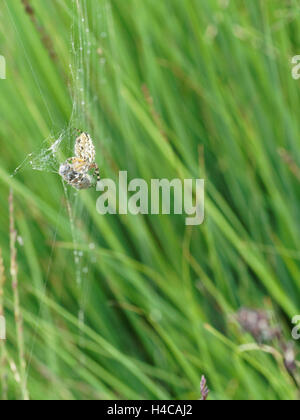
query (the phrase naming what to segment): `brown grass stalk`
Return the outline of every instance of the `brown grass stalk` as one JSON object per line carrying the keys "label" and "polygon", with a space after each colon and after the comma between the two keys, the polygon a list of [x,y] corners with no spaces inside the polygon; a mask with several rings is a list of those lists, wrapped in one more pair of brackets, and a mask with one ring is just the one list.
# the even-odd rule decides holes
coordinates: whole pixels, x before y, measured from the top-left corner
{"label": "brown grass stalk", "polygon": [[149,108],[152,117],[155,124],[164,140],[168,142],[168,138],[165,131],[164,130],[162,122],[161,117],[157,111],[156,111],[153,98],[147,85],[145,83],[142,87],[142,91]]}
{"label": "brown grass stalk", "polygon": [[[6,367],[7,363],[7,358],[5,344],[5,340],[0,340],[0,369],[1,375],[0,373],[1,393],[1,400],[7,400],[7,393],[8,389],[7,384],[7,371]],[[4,317],[4,287],[6,280],[4,265],[2,254],[2,250],[0,247],[0,316]]]}
{"label": "brown grass stalk", "polygon": [[26,12],[30,18],[35,28],[39,34],[40,36],[41,41],[48,52],[49,55],[53,61],[57,61],[57,55],[54,49],[53,42],[51,38],[44,27],[39,23],[37,16],[34,9],[31,4],[31,0],[21,0],[24,6]]}
{"label": "brown grass stalk", "polygon": [[17,233],[15,228],[14,209],[14,205],[13,192],[11,189],[9,197],[9,204],[10,226],[10,249],[11,265],[10,270],[12,282],[12,286],[14,299],[14,312],[16,325],[17,335],[17,340],[19,360],[20,380],[22,397],[25,401],[29,399],[29,394],[27,388],[26,367],[24,347],[23,322],[20,305],[19,291],[18,286],[18,275],[17,252],[16,245],[17,237]]}
{"label": "brown grass stalk", "polygon": [[299,182],[300,180],[300,169],[292,155],[285,149],[284,148],[280,148],[278,151],[279,154],[281,158],[287,166],[289,169],[297,179]]}

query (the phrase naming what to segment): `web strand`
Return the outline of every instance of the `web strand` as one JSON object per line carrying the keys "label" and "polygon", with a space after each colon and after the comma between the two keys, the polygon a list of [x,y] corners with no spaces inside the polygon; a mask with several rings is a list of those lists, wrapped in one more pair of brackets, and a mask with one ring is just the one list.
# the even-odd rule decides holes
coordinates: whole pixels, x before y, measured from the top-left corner
{"label": "web strand", "polygon": [[[39,150],[30,153],[14,172],[11,176],[16,176],[21,171],[27,168],[37,171],[59,174],[60,165],[73,155],[77,129],[89,132],[93,127],[92,119],[94,99],[94,94],[91,88],[91,70],[97,75],[98,66],[97,44],[96,40],[98,33],[94,34],[90,26],[93,22],[93,28],[98,30],[98,21],[100,6],[94,1],[92,6],[85,0],[72,0],[73,9],[67,9],[72,18],[70,33],[70,62],[69,66],[70,88],[70,95],[72,99],[72,109],[69,121],[64,128],[59,131],[54,131],[55,123],[51,115],[46,99],[40,90],[48,112],[53,131],[47,139],[43,140]],[[82,202],[78,192],[62,182],[73,250],[73,270],[75,274],[75,280],[71,278],[67,280],[76,282],[78,302],[78,328],[79,334],[78,345],[83,349],[84,341],[85,309],[89,298],[88,273],[92,271],[89,266],[93,263],[89,255],[82,252],[83,238],[80,232],[80,224],[86,216]],[[46,296],[56,243],[57,233],[57,227],[53,239],[48,271],[44,286],[43,294]],[[30,357],[28,368],[29,370],[37,335],[37,327],[33,335]],[[93,8],[93,19],[89,21],[89,14]],[[33,71],[30,60],[25,52],[30,67]],[[33,72],[33,76],[38,84],[37,76]],[[42,302],[38,311],[42,312]]]}

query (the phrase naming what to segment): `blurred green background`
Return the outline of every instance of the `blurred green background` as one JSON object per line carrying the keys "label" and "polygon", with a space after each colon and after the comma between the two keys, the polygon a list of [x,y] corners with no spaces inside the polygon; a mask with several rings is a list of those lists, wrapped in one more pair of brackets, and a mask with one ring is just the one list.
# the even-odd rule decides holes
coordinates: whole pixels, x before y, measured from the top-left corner
{"label": "blurred green background", "polygon": [[[6,380],[9,400],[22,398],[18,374],[18,351],[9,268],[8,190],[14,188],[18,243],[19,289],[24,330],[27,387],[31,399],[199,399],[201,374],[206,376],[210,390],[210,399],[299,399],[299,385],[284,367],[277,342],[268,343],[269,347],[243,346],[255,340],[235,322],[234,314],[242,307],[272,310],[286,340],[290,338],[292,316],[300,314],[299,128],[300,84],[291,77],[291,58],[300,52],[300,6],[297,0],[207,0],[3,0],[0,15],[0,54],[7,59],[7,80],[0,80],[0,135],[2,148],[0,156],[0,245],[3,250],[7,279],[4,298],[7,323],[6,357],[1,367],[2,386]],[[71,130],[73,126],[89,132],[94,139],[102,177],[117,179],[119,170],[128,170],[129,178],[206,178],[206,217],[203,226],[186,228],[183,216],[99,216],[96,211],[97,191],[91,190],[78,193],[68,187],[64,190],[60,177],[50,171],[50,162],[41,160],[44,139],[62,134],[70,150],[74,141]],[[10,176],[31,151],[37,153],[43,171],[33,171],[27,161],[14,177]]]}

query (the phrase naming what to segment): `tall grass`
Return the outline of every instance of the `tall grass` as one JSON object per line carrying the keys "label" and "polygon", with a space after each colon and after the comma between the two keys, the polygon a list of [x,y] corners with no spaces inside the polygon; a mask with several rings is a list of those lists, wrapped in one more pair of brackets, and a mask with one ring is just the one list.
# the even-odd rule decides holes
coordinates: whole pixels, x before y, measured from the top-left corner
{"label": "tall grass", "polygon": [[[78,11],[71,0],[3,1],[0,24],[0,53],[7,61],[7,81],[0,80],[1,141],[0,170],[0,191],[3,209],[0,214],[0,242],[5,264],[9,262],[9,245],[7,199],[9,188],[15,191],[16,228],[20,237],[18,255],[20,304],[24,322],[26,379],[30,397],[34,399],[137,399],[200,399],[199,385],[203,374],[207,379],[211,399],[298,399],[297,386],[278,360],[258,346],[246,352],[244,345],[254,340],[239,328],[232,315],[241,307],[273,309],[288,339],[291,318],[299,312],[300,273],[299,234],[299,180],[296,174],[300,164],[299,139],[300,84],[291,78],[290,58],[299,53],[299,6],[296,1],[266,1],[122,0],[77,0],[90,23],[92,43],[90,59],[85,45],[83,55],[77,54],[77,65],[92,66],[84,88],[88,106],[80,117],[80,108],[76,108],[76,121],[94,137],[102,177],[117,179],[117,170],[128,170],[130,178],[206,178],[206,220],[201,227],[186,229],[183,216],[99,216],[96,211],[97,193],[92,190],[76,195],[68,189],[66,197],[59,176],[46,172],[34,172],[27,166],[14,177],[9,177],[29,152],[38,150],[51,131],[61,132],[69,123],[74,99],[70,93],[71,34],[78,21]],[[10,360],[17,360],[20,339],[15,332],[13,294],[6,282],[5,309],[8,335],[5,347]],[[8,379],[8,398],[21,398],[20,389],[10,369]],[[73,230],[70,224],[69,203],[74,217]],[[79,23],[81,32],[87,27]]]}

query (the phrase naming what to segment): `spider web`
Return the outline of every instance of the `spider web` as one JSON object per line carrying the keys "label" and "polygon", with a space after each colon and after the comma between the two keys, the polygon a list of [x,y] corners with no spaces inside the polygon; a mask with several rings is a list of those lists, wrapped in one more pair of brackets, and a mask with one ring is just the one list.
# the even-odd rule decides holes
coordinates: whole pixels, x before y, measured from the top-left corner
{"label": "spider web", "polygon": [[12,176],[16,176],[21,170],[23,170],[29,166],[34,170],[38,171],[56,173],[58,174],[58,171],[60,164],[63,160],[63,156],[65,156],[71,151],[69,138],[70,136],[70,129],[63,129],[56,137],[55,134],[50,134],[48,138],[43,141],[41,148],[36,152],[32,152],[28,154],[24,161],[16,168],[12,175]]}
{"label": "spider web", "polygon": [[[37,171],[59,174],[59,166],[68,158],[74,156],[74,145],[78,129],[91,133],[94,133],[95,104],[98,99],[95,95],[91,83],[91,74],[103,81],[103,75],[100,67],[105,65],[104,57],[99,57],[99,47],[101,39],[106,38],[107,34],[102,25],[103,10],[107,7],[106,1],[100,2],[85,0],[72,0],[71,7],[63,0],[57,0],[58,6],[64,8],[71,18],[72,24],[70,31],[70,62],[69,66],[70,92],[72,100],[72,110],[70,118],[65,127],[57,129],[54,126],[48,138],[42,141],[37,151],[29,153],[21,164],[15,170],[11,176],[16,176],[19,172],[27,168]],[[78,315],[79,345],[84,348],[82,339],[84,332],[86,303],[89,295],[89,278],[90,266],[96,260],[92,250],[96,247],[92,242],[85,245],[91,252],[83,252],[83,239],[77,228],[77,223],[82,221],[85,216],[85,211],[79,192],[74,190],[61,179],[70,226],[71,238],[73,245],[73,256],[79,300],[78,305]],[[44,288],[45,294],[48,283],[53,256],[51,254],[47,278]],[[56,247],[57,232],[54,233],[52,249]],[[31,361],[35,344],[34,337],[31,352]],[[52,120],[53,127],[56,121]],[[43,308],[41,303],[40,312]],[[31,366],[29,361],[28,370]]]}
{"label": "spider web", "polygon": [[[101,29],[102,12],[107,6],[105,0],[101,6],[100,2],[89,2],[86,0],[71,0],[73,8],[69,9],[66,3],[61,0],[57,0],[58,4],[67,10],[68,14],[72,17],[72,23],[70,41],[70,60],[69,69],[70,91],[73,107],[71,115],[66,127],[57,129],[52,128],[50,135],[43,141],[37,151],[31,152],[27,155],[23,162],[16,168],[12,175],[15,176],[21,171],[29,167],[35,171],[49,172],[58,174],[59,166],[68,158],[74,156],[74,143],[79,131],[93,132],[94,127],[93,120],[94,111],[93,108],[98,99],[94,93],[91,84],[91,74],[104,81],[103,76],[99,74],[101,68],[105,63],[104,57],[99,57],[101,49],[99,40],[107,37],[107,33]],[[55,124],[51,116],[53,126]],[[49,108],[46,103],[47,110]]]}

